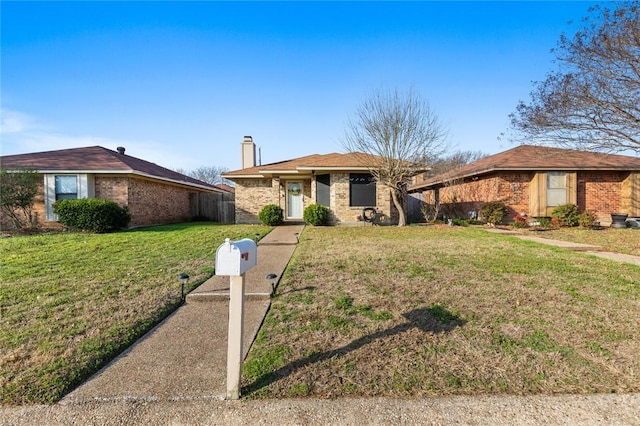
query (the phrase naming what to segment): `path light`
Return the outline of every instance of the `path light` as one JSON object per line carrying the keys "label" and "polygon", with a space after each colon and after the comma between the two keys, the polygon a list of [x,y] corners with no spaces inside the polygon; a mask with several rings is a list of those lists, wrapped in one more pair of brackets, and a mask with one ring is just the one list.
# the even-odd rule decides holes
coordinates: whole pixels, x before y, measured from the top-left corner
{"label": "path light", "polygon": [[299,233],[294,233],[294,234],[296,238],[297,242],[299,242]]}
{"label": "path light", "polygon": [[258,242],[260,238],[260,234],[259,233],[255,233],[255,239],[256,243]]}
{"label": "path light", "polygon": [[271,281],[271,287],[272,289],[271,296],[274,296],[275,294],[276,284],[274,280],[277,278],[277,275],[273,273],[266,275],[266,279]]}
{"label": "path light", "polygon": [[178,275],[179,281],[180,279],[181,289],[181,297],[183,302],[185,299],[185,295],[184,293],[185,289],[185,285],[188,283],[189,279],[189,275],[185,273],[182,273]]}

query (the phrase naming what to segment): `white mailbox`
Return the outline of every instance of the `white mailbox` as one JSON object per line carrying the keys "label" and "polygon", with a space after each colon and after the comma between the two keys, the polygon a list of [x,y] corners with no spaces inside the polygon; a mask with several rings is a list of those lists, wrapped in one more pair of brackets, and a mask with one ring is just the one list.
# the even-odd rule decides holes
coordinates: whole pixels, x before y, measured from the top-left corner
{"label": "white mailbox", "polygon": [[257,245],[253,240],[246,238],[241,240],[231,241],[228,237],[223,244],[219,246],[216,252],[215,271],[216,275],[238,276],[242,275],[257,264]]}

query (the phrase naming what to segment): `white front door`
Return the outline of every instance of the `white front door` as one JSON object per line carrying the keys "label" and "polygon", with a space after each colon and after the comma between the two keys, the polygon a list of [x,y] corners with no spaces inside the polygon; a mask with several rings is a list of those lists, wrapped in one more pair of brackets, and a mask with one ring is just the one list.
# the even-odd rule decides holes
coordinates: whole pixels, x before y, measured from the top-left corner
{"label": "white front door", "polygon": [[303,215],[303,186],[302,182],[287,182],[287,219],[302,219]]}

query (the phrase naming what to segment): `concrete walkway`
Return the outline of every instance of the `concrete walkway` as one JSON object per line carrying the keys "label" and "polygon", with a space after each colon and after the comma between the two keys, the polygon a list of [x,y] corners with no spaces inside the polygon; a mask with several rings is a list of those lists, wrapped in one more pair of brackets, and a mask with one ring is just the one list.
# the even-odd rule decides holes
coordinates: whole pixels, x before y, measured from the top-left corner
{"label": "concrete walkway", "polygon": [[[267,425],[365,425],[370,424],[393,425],[431,425],[454,424],[477,425],[604,425],[640,425],[640,394],[503,396],[467,396],[420,398],[366,398],[257,400],[253,401],[225,401],[229,278],[215,276],[190,293],[183,306],[106,367],[55,405],[11,407],[0,410],[0,425],[235,425],[244,424]],[[302,225],[279,226],[258,243],[258,265],[246,274],[245,330],[244,345],[246,355],[270,305],[271,282],[265,277],[273,272],[280,278],[295,249],[298,235],[303,229]],[[591,252],[594,247],[534,238],[538,242]],[[606,254],[595,250],[596,255]]]}
{"label": "concrete walkway", "polygon": [[[229,289],[229,276],[214,276],[187,295],[186,303],[124,353],[61,401],[59,405],[82,404],[99,401],[104,402],[131,401],[138,402],[196,400],[222,400],[226,393],[226,365]],[[258,243],[258,264],[245,274],[246,287],[244,349],[245,357],[259,329],[270,305],[272,282],[276,283],[282,275],[295,249],[299,234],[303,229],[303,225],[278,226]],[[267,280],[266,276],[271,273],[278,275],[276,280]]]}
{"label": "concrete walkway", "polygon": [[640,266],[640,256],[636,256],[618,253],[604,251],[601,247],[593,245],[556,240],[528,235],[524,235],[516,231],[497,228],[486,228],[490,232],[511,235],[521,239],[576,251],[587,253],[596,256],[624,263],[628,263]]}

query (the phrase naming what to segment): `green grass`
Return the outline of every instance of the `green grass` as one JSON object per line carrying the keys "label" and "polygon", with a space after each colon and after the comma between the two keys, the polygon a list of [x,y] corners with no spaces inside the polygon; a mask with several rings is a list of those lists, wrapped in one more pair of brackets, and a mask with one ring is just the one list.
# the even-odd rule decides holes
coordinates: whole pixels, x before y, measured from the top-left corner
{"label": "green grass", "polygon": [[215,250],[227,237],[233,239],[267,234],[271,228],[260,226],[227,226],[203,223],[190,223],[146,228],[110,234],[65,233],[25,236],[0,239],[2,258],[0,273],[0,401],[4,404],[49,403],[57,400],[121,352],[181,304],[181,290],[177,275],[184,272],[191,276],[187,290],[191,290],[214,274]]}
{"label": "green grass", "polygon": [[280,285],[259,337],[249,354],[243,376],[243,395],[248,398],[310,396],[328,398],[344,396],[418,396],[460,394],[507,394],[621,392],[640,392],[640,266],[629,265],[473,228],[429,226],[400,228],[384,227],[306,228]]}

